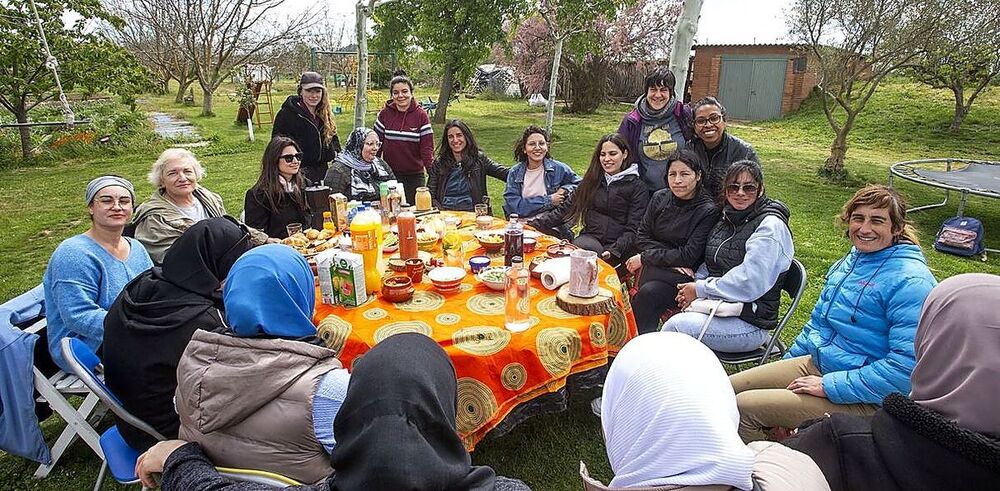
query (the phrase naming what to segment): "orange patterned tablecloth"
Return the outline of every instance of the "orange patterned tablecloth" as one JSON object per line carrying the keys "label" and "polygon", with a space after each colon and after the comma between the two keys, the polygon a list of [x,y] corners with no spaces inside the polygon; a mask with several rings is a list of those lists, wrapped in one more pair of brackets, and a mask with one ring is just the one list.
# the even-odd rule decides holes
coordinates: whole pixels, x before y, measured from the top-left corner
{"label": "orange patterned tablecloth", "polygon": [[[443,294],[434,289],[426,275],[410,301],[396,304],[376,298],[355,309],[318,304],[314,317],[320,336],[338,355],[344,366],[351,367],[354,360],[386,337],[401,332],[418,332],[432,337],[446,350],[455,366],[458,382],[457,430],[470,451],[519,404],[543,394],[557,391],[564,387],[568,376],[602,366],[630,339],[636,335],[636,326],[630,305],[612,268],[599,260],[599,283],[616,294],[616,306],[608,315],[580,316],[567,313],[556,305],[555,291],[544,290],[539,280],[531,278],[531,329],[514,334],[504,328],[504,296],[480,283],[469,273],[458,292]],[[474,229],[461,229],[466,240],[466,258],[483,253],[472,235]],[[544,235],[539,239],[537,251],[527,255],[529,260],[557,240]],[[493,264],[503,264],[503,255],[493,255]]]}

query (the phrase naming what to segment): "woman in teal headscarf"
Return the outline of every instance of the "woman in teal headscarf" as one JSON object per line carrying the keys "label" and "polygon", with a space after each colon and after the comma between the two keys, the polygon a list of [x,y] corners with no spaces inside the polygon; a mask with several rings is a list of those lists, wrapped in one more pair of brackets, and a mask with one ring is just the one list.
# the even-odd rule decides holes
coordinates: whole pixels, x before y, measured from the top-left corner
{"label": "woman in teal headscarf", "polygon": [[235,262],[226,280],[223,293],[227,325],[215,332],[199,331],[195,333],[178,366],[178,389],[175,402],[181,424],[178,438],[199,443],[209,458],[218,466],[252,468],[279,473],[303,482],[317,482],[331,473],[330,456],[334,444],[333,421],[345,396],[349,377],[332,351],[317,338],[312,316],[315,304],[315,288],[311,269],[301,255],[287,245],[271,244],[252,249]]}

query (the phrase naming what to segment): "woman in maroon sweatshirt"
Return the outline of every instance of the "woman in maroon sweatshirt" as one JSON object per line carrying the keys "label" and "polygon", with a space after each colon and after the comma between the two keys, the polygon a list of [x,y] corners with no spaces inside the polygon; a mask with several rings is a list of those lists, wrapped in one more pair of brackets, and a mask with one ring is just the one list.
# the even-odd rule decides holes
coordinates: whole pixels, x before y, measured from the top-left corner
{"label": "woman in maroon sweatshirt", "polygon": [[404,75],[397,75],[390,82],[391,97],[377,117],[374,129],[382,141],[382,145],[379,156],[387,162],[398,180],[404,185],[406,201],[413,205],[415,192],[417,187],[425,186],[425,168],[429,167],[433,160],[433,132],[428,115],[413,98],[413,85],[410,79]]}

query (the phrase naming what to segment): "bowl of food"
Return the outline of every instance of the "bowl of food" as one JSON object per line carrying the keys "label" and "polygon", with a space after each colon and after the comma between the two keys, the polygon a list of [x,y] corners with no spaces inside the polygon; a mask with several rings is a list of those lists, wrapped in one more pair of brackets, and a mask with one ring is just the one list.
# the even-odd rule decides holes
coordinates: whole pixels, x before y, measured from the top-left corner
{"label": "bowl of food", "polygon": [[388,259],[387,263],[390,270],[396,273],[406,273],[406,262],[402,258],[396,257]]}
{"label": "bowl of food", "polygon": [[391,276],[383,279],[383,285],[381,290],[382,296],[385,300],[395,303],[404,302],[410,300],[413,296],[415,289],[411,279],[406,276]]}
{"label": "bowl of food", "polygon": [[482,248],[488,253],[498,253],[504,247],[504,235],[500,232],[485,231],[483,232],[476,233],[475,236]]}
{"label": "bowl of food", "polygon": [[419,231],[416,236],[417,245],[419,250],[429,252],[433,251],[439,239],[439,235],[435,232]]}
{"label": "bowl of food", "polygon": [[399,247],[399,238],[397,234],[392,232],[384,233],[383,246],[383,253],[392,253],[397,251]]}
{"label": "bowl of food", "polygon": [[431,281],[434,287],[440,292],[446,293],[451,292],[458,291],[463,280],[466,275],[465,269],[460,267],[438,267],[429,271],[426,275]]}
{"label": "bowl of food", "polygon": [[505,286],[506,276],[507,270],[510,268],[503,266],[494,266],[483,269],[477,275],[477,279],[486,286],[497,291],[503,291]]}

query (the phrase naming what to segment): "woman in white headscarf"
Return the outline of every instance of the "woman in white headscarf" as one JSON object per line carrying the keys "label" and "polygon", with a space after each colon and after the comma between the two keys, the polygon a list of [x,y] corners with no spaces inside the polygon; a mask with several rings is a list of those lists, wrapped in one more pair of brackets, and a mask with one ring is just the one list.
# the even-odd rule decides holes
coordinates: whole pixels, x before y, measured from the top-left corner
{"label": "woman in white headscarf", "polygon": [[656,332],[642,335],[629,342],[620,352],[611,366],[603,389],[602,424],[608,457],[615,476],[607,487],[588,476],[585,466],[580,467],[586,490],[629,489],[657,490],[694,489],[709,485],[721,489],[800,490],[804,491],[829,489],[818,467],[805,455],[773,442],[743,443],[738,434],[739,415],[734,392],[724,370],[711,350],[690,336],[673,332]]}

